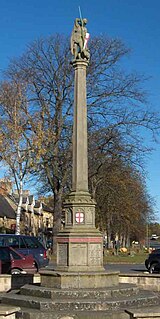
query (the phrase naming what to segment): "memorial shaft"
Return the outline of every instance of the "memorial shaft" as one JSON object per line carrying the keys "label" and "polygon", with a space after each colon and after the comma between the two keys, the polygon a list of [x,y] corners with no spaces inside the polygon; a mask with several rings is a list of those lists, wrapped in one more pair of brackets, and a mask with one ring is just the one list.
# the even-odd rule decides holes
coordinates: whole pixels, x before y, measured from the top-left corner
{"label": "memorial shaft", "polygon": [[78,60],[73,62],[73,66],[75,70],[74,101],[74,114],[73,137],[73,159],[72,182],[72,191],[75,192],[82,192],[80,191],[88,192],[88,172],[87,137],[87,115],[86,92],[86,68],[89,62]]}

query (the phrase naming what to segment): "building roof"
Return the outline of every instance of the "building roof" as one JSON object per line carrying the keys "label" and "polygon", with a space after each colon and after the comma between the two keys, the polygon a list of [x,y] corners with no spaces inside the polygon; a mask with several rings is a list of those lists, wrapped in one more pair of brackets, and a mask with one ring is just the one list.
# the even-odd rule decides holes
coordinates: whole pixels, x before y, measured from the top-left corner
{"label": "building roof", "polygon": [[[19,202],[19,195],[18,194],[14,194],[13,192],[12,198],[18,205]],[[27,203],[28,197],[24,196],[22,198],[22,204],[26,204]]]}
{"label": "building roof", "polygon": [[15,211],[14,209],[9,203],[7,199],[7,196],[1,195],[0,193],[0,216],[1,218],[5,217],[11,219],[15,219],[16,217]]}
{"label": "building roof", "polygon": [[52,209],[43,203],[42,204],[43,211],[50,212],[48,213],[53,213],[53,209]]}
{"label": "building roof", "polygon": [[[0,217],[2,218],[5,216],[10,219],[15,219],[16,217],[17,206],[19,201],[19,195],[14,193],[13,195],[7,194],[0,194]],[[52,213],[53,215],[53,211],[43,203],[41,201],[37,200],[35,200],[33,195],[31,195],[27,196],[29,197],[23,196],[22,207],[21,211],[23,212],[26,211],[31,212],[33,211],[34,213],[39,215],[39,214],[43,215],[44,212]],[[27,207],[24,205],[28,204]],[[33,203],[33,207],[32,205]]]}

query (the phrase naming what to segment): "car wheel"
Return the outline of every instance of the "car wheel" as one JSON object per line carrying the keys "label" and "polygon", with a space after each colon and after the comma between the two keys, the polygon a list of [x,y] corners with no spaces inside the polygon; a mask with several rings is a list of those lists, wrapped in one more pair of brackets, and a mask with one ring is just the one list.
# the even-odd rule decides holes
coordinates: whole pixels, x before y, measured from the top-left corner
{"label": "car wheel", "polygon": [[152,274],[156,271],[157,263],[153,263],[149,268],[149,273]]}
{"label": "car wheel", "polygon": [[21,274],[21,270],[17,268],[13,268],[15,269],[11,269],[11,273],[12,275],[15,274]]}

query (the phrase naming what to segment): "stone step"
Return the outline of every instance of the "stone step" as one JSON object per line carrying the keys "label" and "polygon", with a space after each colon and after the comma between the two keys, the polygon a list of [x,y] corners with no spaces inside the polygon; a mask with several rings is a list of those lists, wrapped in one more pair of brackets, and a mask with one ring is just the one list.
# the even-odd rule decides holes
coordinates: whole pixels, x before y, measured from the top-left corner
{"label": "stone step", "polygon": [[156,307],[157,306],[153,307],[153,306],[149,308],[148,308],[143,309],[145,308],[132,309],[134,308],[127,310],[124,311],[130,315],[130,318],[141,319],[160,319],[160,306]]}
{"label": "stone step", "polygon": [[44,298],[48,298],[54,300],[54,299],[63,298],[68,298],[66,299],[75,298],[88,298],[103,299],[110,298],[123,295],[128,296],[134,295],[138,293],[140,289],[136,286],[131,284],[120,284],[115,288],[112,287],[104,289],[63,289],[49,288],[36,286],[34,285],[28,285],[28,284],[21,287],[20,292],[21,295],[25,295]]}
{"label": "stone step", "polygon": [[17,305],[22,307],[26,307],[34,309],[39,309],[39,310],[43,309],[44,311],[50,309],[52,309],[52,300],[50,299],[35,297],[33,299],[33,296],[28,296],[16,294],[9,293],[2,297],[2,303],[7,304],[13,305]]}
{"label": "stone step", "polygon": [[60,311],[57,312],[53,311],[43,312],[39,310],[35,309],[31,309],[23,308],[18,312],[16,316],[16,319],[36,319],[64,319],[130,319],[130,316],[123,310],[118,310],[110,312],[111,311],[78,311],[74,312],[72,311],[68,312]]}
{"label": "stone step", "polygon": [[2,302],[7,304],[30,308],[34,309],[38,309],[42,311],[83,311],[103,311],[117,309],[124,309],[128,307],[134,307],[148,305],[146,306],[157,304],[159,303],[159,297],[155,293],[144,291],[139,293],[134,296],[123,296],[108,298],[102,300],[98,299],[98,300],[86,298],[82,299],[57,299],[53,300],[45,298],[29,296],[24,295],[10,294],[2,297]]}

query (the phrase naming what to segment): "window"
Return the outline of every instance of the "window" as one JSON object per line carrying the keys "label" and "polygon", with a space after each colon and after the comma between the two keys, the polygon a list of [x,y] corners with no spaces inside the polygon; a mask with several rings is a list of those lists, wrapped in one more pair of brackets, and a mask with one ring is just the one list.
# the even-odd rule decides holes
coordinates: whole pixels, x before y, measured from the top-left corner
{"label": "window", "polygon": [[5,239],[5,244],[8,246],[15,248],[19,248],[19,237],[13,236],[9,236],[11,237],[7,236]]}
{"label": "window", "polygon": [[24,239],[25,243],[27,248],[38,248],[39,246],[35,240],[32,240],[32,238],[27,237],[25,238]]}
{"label": "window", "polygon": [[26,245],[23,238],[20,237],[19,240],[20,248],[26,248]]}
{"label": "window", "polygon": [[0,238],[0,247],[5,246],[4,239],[1,235]]}
{"label": "window", "polygon": [[0,249],[0,260],[5,261],[10,261],[10,255],[8,249]]}

